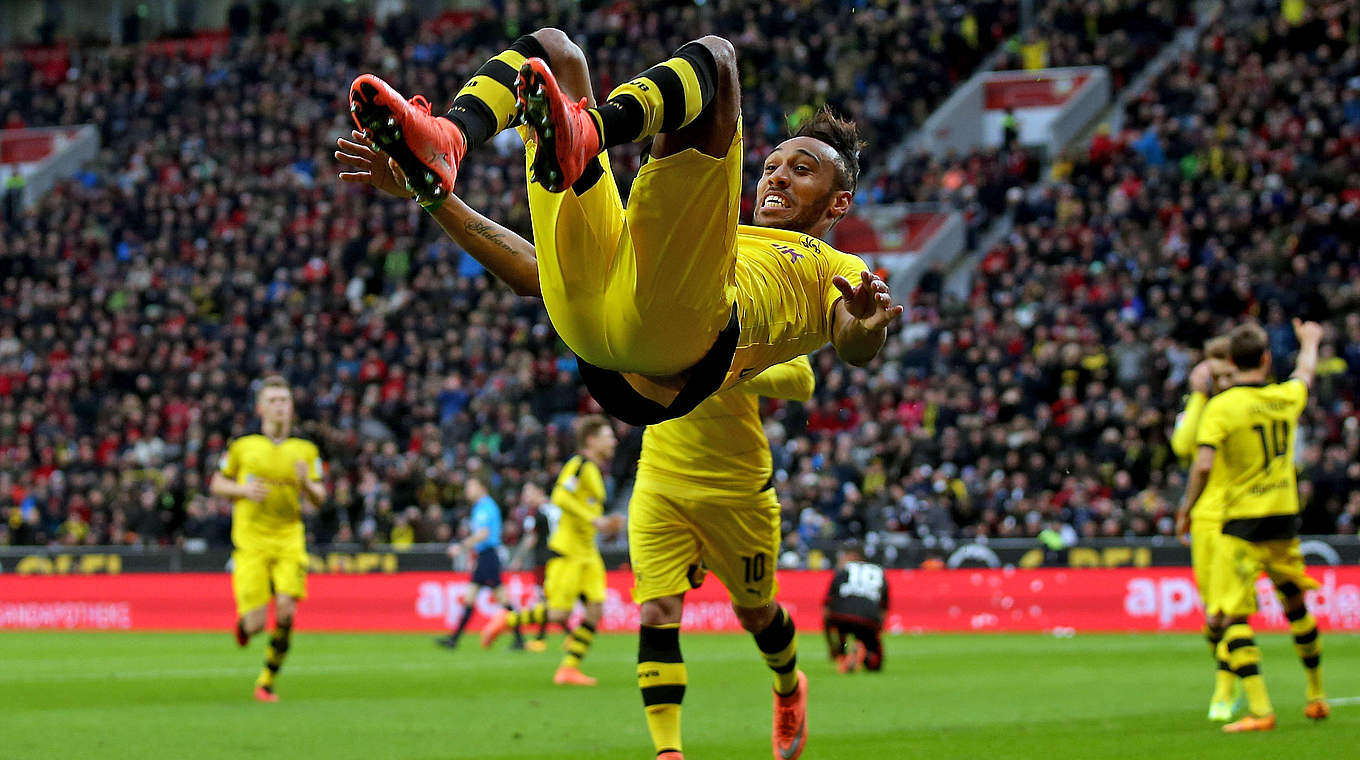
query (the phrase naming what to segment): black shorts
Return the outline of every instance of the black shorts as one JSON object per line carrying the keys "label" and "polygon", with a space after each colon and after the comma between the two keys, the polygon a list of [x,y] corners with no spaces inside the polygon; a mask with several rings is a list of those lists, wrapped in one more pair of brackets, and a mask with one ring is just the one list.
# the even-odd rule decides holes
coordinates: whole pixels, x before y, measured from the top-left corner
{"label": "black shorts", "polygon": [[473,584],[493,588],[502,585],[501,574],[501,563],[499,555],[495,547],[484,549],[478,553],[475,567],[471,579]]}
{"label": "black shorts", "polygon": [[669,406],[664,406],[643,396],[635,390],[619,372],[598,367],[577,357],[578,369],[585,385],[592,396],[608,414],[630,425],[641,426],[655,424],[684,416],[721,387],[733,362],[740,332],[735,304],[728,325],[719,334],[712,347],[689,371],[690,375],[684,387]]}

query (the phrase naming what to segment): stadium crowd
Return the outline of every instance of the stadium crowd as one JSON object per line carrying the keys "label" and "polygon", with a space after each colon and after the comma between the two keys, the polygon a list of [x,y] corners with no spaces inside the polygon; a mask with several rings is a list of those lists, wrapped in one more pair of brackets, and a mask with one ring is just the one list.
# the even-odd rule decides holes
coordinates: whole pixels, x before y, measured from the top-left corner
{"label": "stadium crowd", "polygon": [[[206,496],[206,482],[228,440],[250,429],[253,380],[280,371],[296,386],[301,433],[323,448],[333,503],[308,519],[314,541],[404,543],[447,540],[457,529],[465,477],[483,474],[508,509],[526,478],[546,482],[571,451],[570,419],[593,407],[540,306],[494,284],[411,205],[333,184],[330,145],[347,130],[342,88],[361,67],[385,71],[409,90],[447,98],[475,65],[525,30],[483,17],[470,26],[422,27],[401,16],[370,36],[359,18],[298,18],[293,35],[234,39],[230,54],[198,60],[77,49],[69,79],[54,87],[12,62],[0,111],[21,113],[29,125],[98,123],[104,145],[97,163],[4,227],[0,260],[0,543],[173,543],[187,538],[226,545],[230,505]],[[1324,24],[1288,24],[1258,10],[1254,37],[1235,14],[1218,23],[1192,59],[1168,73],[1129,112],[1132,135],[1096,136],[1087,154],[1059,163],[1060,183],[1043,185],[1033,156],[1017,151],[917,162],[865,191],[892,200],[920,185],[1016,218],[1016,234],[986,257],[968,301],[950,301],[930,278],[882,357],[863,370],[847,367],[825,352],[813,358],[820,383],[813,403],[766,405],[789,543],[899,531],[918,536],[1033,536],[1049,525],[1081,535],[1167,535],[1183,478],[1165,442],[1200,342],[1229,321],[1252,315],[1267,321],[1279,357],[1290,354],[1289,314],[1328,320],[1322,380],[1310,415],[1303,461],[1307,530],[1320,533],[1360,529],[1360,418],[1354,409],[1360,342],[1355,303],[1360,92],[1355,50],[1356,12]],[[556,18],[550,6],[525,3],[523,14],[581,30],[601,91],[681,43],[678,30],[727,30],[743,53],[750,156],[784,132],[784,115],[827,100],[866,122],[880,149],[921,119],[967,70],[927,65],[932,60],[975,61],[1014,30],[1015,3],[962,4],[714,4],[643,12],[610,8]],[[468,203],[522,231],[528,228],[513,137],[459,178]],[[615,507],[624,505],[641,431],[623,431],[612,473]],[[618,36],[661,39],[657,48],[609,45]],[[807,35],[807,13],[822,20],[826,33]]]}

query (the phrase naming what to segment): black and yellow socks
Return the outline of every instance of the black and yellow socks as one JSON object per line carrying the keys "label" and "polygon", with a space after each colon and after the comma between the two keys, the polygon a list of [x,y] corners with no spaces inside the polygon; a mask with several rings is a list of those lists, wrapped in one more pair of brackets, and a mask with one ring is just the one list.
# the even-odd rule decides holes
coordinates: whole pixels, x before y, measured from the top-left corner
{"label": "black and yellow socks", "polygon": [[283,662],[290,647],[291,637],[291,623],[286,625],[281,624],[277,625],[268,645],[265,664],[256,681],[256,686],[272,690],[275,678],[282,666]]}
{"label": "black and yellow socks", "polygon": [[1306,607],[1286,611],[1296,651],[1304,667],[1307,679],[1307,688],[1306,697],[1309,702],[1325,698],[1321,675],[1320,662],[1322,649],[1315,618],[1308,611]]}
{"label": "black and yellow socks", "polygon": [[1211,656],[1215,659],[1217,669],[1213,694],[1211,698],[1212,702],[1226,702],[1233,699],[1237,676],[1233,671],[1226,658],[1219,656],[1219,645],[1224,637],[1224,630],[1210,626],[1206,624],[1202,630],[1209,647]]}
{"label": "black and yellow socks", "polygon": [[615,88],[606,102],[590,110],[600,131],[602,148],[633,142],[661,133],[674,131],[694,121],[712,100],[717,87],[718,68],[712,52],[700,42],[690,42],[680,48],[670,59],[652,67],[633,79]]}
{"label": "black and yellow socks", "polygon": [[446,117],[457,125],[464,135],[469,147],[480,144],[514,123],[516,116],[516,101],[514,82],[520,68],[528,57],[536,57],[548,61],[548,53],[539,41],[530,34],[520,38],[507,49],[486,62],[456,95]]}
{"label": "black and yellow socks", "polygon": [[679,646],[679,624],[663,626],[640,626],[637,674],[648,725],[657,753],[681,750],[681,707],[687,683],[687,674]]}
{"label": "black and yellow socks", "polygon": [[1248,700],[1248,707],[1251,714],[1261,718],[1274,713],[1263,678],[1260,673],[1261,651],[1254,641],[1254,635],[1251,626],[1245,623],[1234,623],[1227,628],[1223,639],[1219,645],[1219,657],[1226,660],[1233,671],[1241,680]]}
{"label": "black and yellow socks", "polygon": [[769,667],[774,672],[775,692],[784,696],[792,694],[798,686],[796,629],[792,620],[784,608],[780,606],[770,624],[761,632],[754,634],[755,641]]}
{"label": "black and yellow socks", "polygon": [[595,625],[587,621],[583,621],[570,633],[566,643],[567,652],[561,663],[561,667],[575,668],[579,667],[580,662],[585,656],[593,642],[596,631]]}
{"label": "black and yellow socks", "polygon": [[513,627],[517,627],[521,625],[537,624],[542,625],[546,622],[546,608],[544,604],[540,602],[532,607],[517,611],[511,610],[508,614],[506,620],[506,624]]}

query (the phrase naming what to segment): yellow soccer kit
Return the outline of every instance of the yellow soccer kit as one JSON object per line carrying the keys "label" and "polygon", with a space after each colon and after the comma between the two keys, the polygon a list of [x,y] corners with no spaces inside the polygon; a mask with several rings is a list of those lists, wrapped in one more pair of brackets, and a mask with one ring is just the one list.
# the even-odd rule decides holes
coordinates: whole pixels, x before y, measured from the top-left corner
{"label": "yellow soccer kit", "polygon": [[605,577],[603,560],[596,545],[594,520],[602,516],[606,490],[602,474],[597,464],[578,454],[563,466],[550,499],[561,511],[560,519],[549,539],[548,547],[552,555],[545,568],[545,594],[548,608],[570,610],[579,596],[589,603],[602,602],[605,595]]}
{"label": "yellow soccer kit", "polygon": [[[1207,614],[1215,614],[1219,608],[1214,598],[1211,577],[1215,564],[1214,552],[1219,543],[1222,526],[1223,500],[1226,493],[1226,469],[1216,465],[1211,471],[1202,494],[1193,506],[1191,513],[1191,537],[1192,567],[1195,581]],[[1203,393],[1195,392],[1188,399],[1186,407],[1176,425],[1171,440],[1173,451],[1183,459],[1193,459],[1201,417],[1209,398]]]}
{"label": "yellow soccer kit", "polygon": [[[824,345],[832,338],[832,306],[840,295],[830,281],[838,274],[856,283],[865,266],[861,259],[801,233],[739,225],[743,145],[739,123],[726,157],[716,158],[691,149],[644,164],[632,186],[628,208],[624,210],[606,158],[569,192],[552,193],[530,182],[529,195],[542,295],[553,325],[566,344],[584,361],[605,369],[656,376],[677,374],[701,361],[730,322],[735,305],[740,334],[724,388]],[[526,140],[526,160],[532,165],[535,146]]]}
{"label": "yellow soccer kit", "polygon": [[284,594],[297,599],[305,599],[307,559],[304,528],[301,519],[299,485],[296,481],[296,462],[306,463],[309,480],[320,481],[323,476],[321,459],[317,447],[309,441],[292,437],[276,444],[264,435],[255,434],[241,437],[231,442],[219,465],[222,474],[240,483],[256,481],[267,484],[270,490],[263,502],[240,498],[233,504],[232,541],[234,546],[232,580],[239,615],[264,606],[274,593]]}
{"label": "yellow soccer kit", "polygon": [[1215,551],[1215,567],[1211,574],[1212,595],[1222,611],[1233,616],[1249,615],[1257,609],[1255,581],[1265,571],[1277,587],[1317,588],[1317,584],[1307,574],[1297,541],[1298,498],[1294,454],[1297,422],[1307,400],[1307,386],[1297,379],[1282,383],[1259,386],[1237,386],[1217,395],[1206,404],[1197,435],[1197,444],[1216,448],[1215,470],[1223,469],[1223,531]]}
{"label": "yellow soccer kit", "polygon": [[815,379],[805,356],[771,367],[740,386],[711,396],[686,416],[647,427],[630,505],[629,540],[636,603],[685,592],[700,581],[701,568],[713,569],[739,607],[759,607],[773,600],[777,591],[775,572],[781,536],[780,509],[771,480],[771,454],[759,414],[758,395],[806,401],[812,394]]}

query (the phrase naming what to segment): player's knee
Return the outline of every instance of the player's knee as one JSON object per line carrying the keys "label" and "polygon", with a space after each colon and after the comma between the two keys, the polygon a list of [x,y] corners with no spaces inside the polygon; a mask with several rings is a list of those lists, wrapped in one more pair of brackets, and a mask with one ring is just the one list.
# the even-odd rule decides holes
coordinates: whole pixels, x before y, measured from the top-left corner
{"label": "player's knee", "polygon": [[683,609],[682,597],[675,596],[661,598],[644,601],[639,606],[640,625],[652,627],[677,624],[681,621]]}
{"label": "player's knee", "polygon": [[709,50],[714,59],[719,75],[723,77],[730,76],[735,77],[737,70],[737,56],[735,47],[728,39],[715,35],[709,35],[694,41]]}
{"label": "player's knee", "polygon": [[732,608],[744,630],[753,634],[759,633],[767,629],[774,620],[777,612],[777,605],[771,603],[761,607],[753,608],[741,607],[734,604]]}
{"label": "player's knee", "polygon": [[556,28],[546,27],[535,31],[532,35],[546,51],[549,57],[548,62],[556,74],[565,69],[576,67],[583,69],[587,66],[585,55],[581,48],[573,42],[565,32]]}

